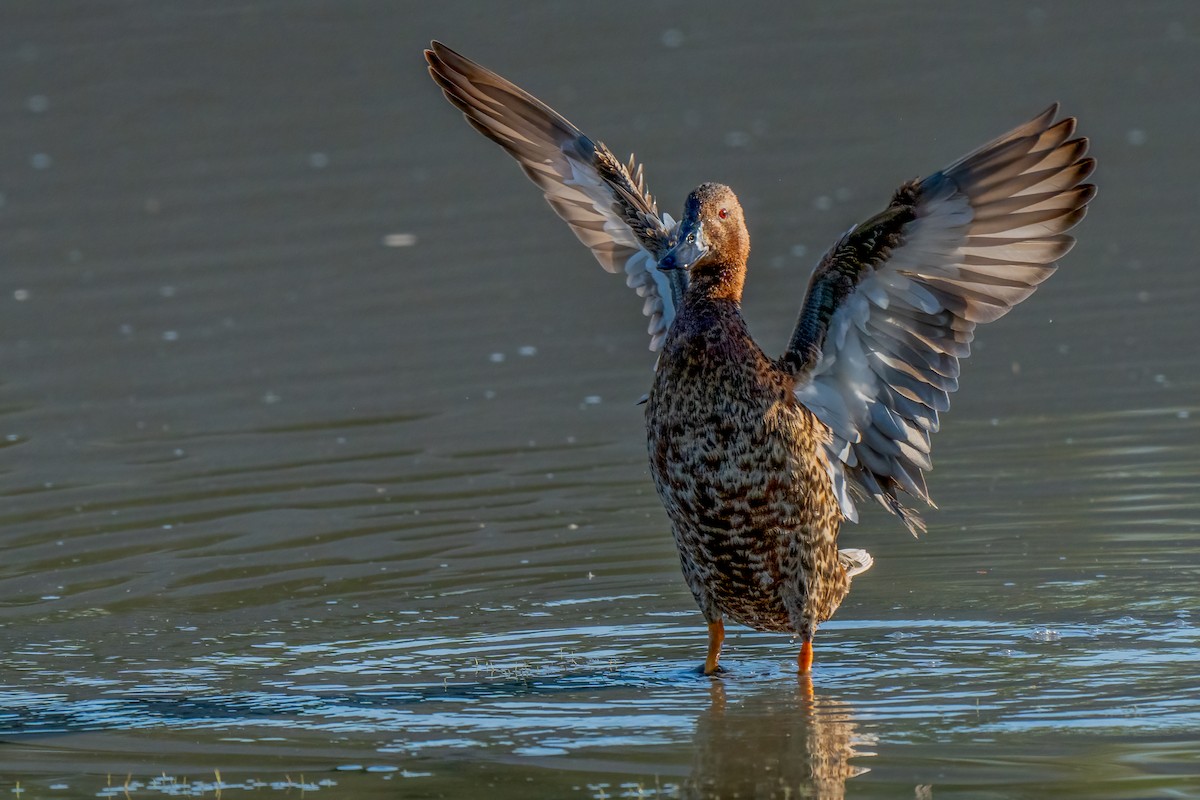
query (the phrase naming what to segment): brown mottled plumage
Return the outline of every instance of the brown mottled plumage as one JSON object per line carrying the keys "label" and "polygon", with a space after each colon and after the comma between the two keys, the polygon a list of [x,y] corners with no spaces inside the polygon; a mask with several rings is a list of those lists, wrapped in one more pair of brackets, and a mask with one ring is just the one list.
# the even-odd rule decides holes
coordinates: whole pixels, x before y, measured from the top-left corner
{"label": "brown mottled plumage", "polygon": [[1083,217],[1095,188],[1083,182],[1095,166],[1072,118],[1055,122],[1056,106],[924,180],[903,184],[884,211],[844,234],[816,267],[788,348],[778,360],[767,357],[751,337],[740,314],[740,303],[750,245],[741,205],[729,187],[706,182],[689,195],[679,223],[659,211],[632,156],[625,164],[535,97],[436,41],[426,55],[432,77],[474,128],[506,149],[607,271],[625,271],[628,285],[644,298],[652,349],[662,349],[645,413],[651,473],[671,523],[685,577],[710,626],[705,674],[717,671],[725,617],[761,630],[792,632],[803,638],[798,669],[808,671],[816,627],[831,616],[849,591],[850,579],[873,564],[864,550],[837,550],[842,519],[858,520],[854,496],[873,498],[917,533],[924,522],[899,500],[902,493],[931,504],[923,476],[930,464],[930,434],[937,431],[978,323],[996,320],[1035,290],[1074,242],[1066,232]]}
{"label": "brown mottled plumage", "polygon": [[739,310],[749,244],[740,204],[728,187],[705,183],[691,196],[712,246],[708,255],[690,267],[691,281],[678,315],[667,336],[645,413],[651,472],[672,526],[686,580],[709,623],[728,617],[757,629],[795,632],[810,640],[817,624],[830,617],[848,591],[849,581],[839,563],[836,542],[841,515],[831,488],[822,445],[829,437],[823,425],[794,396],[795,377],[766,356],[750,336]]}

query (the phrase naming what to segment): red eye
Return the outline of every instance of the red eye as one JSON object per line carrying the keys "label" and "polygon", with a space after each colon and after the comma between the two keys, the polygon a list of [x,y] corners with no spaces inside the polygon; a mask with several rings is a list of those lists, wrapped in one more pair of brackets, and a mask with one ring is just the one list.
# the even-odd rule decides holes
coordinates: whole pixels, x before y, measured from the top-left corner
{"label": "red eye", "polygon": [[718,213],[718,216],[722,219],[727,218],[728,214],[727,209],[721,208]]}

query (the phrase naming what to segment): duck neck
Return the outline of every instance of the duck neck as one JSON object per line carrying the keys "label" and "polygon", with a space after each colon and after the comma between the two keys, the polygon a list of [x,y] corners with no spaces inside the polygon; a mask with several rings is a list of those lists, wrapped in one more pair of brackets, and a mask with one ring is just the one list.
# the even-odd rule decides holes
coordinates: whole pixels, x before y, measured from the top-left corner
{"label": "duck neck", "polygon": [[745,277],[745,265],[722,262],[717,262],[693,268],[687,297],[693,301],[722,301],[740,305]]}

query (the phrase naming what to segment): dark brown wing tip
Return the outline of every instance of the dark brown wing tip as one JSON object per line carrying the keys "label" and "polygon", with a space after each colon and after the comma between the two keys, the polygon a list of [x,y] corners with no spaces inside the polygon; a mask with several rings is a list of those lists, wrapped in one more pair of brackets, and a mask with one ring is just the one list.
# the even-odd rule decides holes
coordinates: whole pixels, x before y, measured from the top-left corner
{"label": "dark brown wing tip", "polygon": [[1041,112],[1037,114],[1024,124],[1016,128],[1002,139],[1016,135],[1021,136],[1031,135],[1037,133],[1039,134],[1051,128],[1069,121],[1071,117],[1056,121],[1060,108],[1059,102],[1055,101]]}
{"label": "dark brown wing tip", "polygon": [[499,77],[490,70],[475,62],[460,53],[436,40],[432,40],[430,47],[424,51],[427,62],[432,66],[436,64],[439,69],[448,69],[459,73],[469,78],[474,73]]}
{"label": "dark brown wing tip", "polygon": [[438,52],[443,46],[435,40],[431,42],[430,48],[422,50],[429,72],[436,80],[439,72],[443,70],[445,66]]}
{"label": "dark brown wing tip", "polygon": [[423,49],[423,54],[426,61],[432,68],[436,63],[441,61],[439,52],[446,49],[443,44],[436,40],[431,40],[429,48]]}
{"label": "dark brown wing tip", "polygon": [[434,39],[428,48],[423,51],[425,58],[431,69],[437,69],[441,71],[452,70],[465,74],[465,69],[479,66],[451,48]]}
{"label": "dark brown wing tip", "polygon": [[1095,169],[1097,163],[1095,157],[1086,157],[1076,162],[1079,173],[1078,180],[1082,182],[1092,175]]}
{"label": "dark brown wing tip", "polygon": [[1077,127],[1078,122],[1075,117],[1067,117],[1055,122],[1046,129],[1048,131],[1059,129],[1063,129],[1061,135],[1063,140],[1069,140],[1074,133]]}

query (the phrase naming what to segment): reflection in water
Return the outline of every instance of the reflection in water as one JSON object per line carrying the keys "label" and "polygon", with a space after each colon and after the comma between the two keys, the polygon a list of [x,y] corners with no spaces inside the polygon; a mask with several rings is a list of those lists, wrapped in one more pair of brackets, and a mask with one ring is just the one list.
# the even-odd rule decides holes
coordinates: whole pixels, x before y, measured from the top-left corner
{"label": "reflection in water", "polygon": [[789,691],[780,686],[730,702],[723,681],[714,680],[710,689],[710,709],[697,720],[693,750],[694,758],[691,773],[685,782],[683,796],[690,798],[744,797],[821,798],[844,798],[846,781],[869,770],[850,761],[875,754],[855,748],[873,744],[871,738],[857,733],[851,708],[844,702],[817,697],[810,678],[804,675]]}

